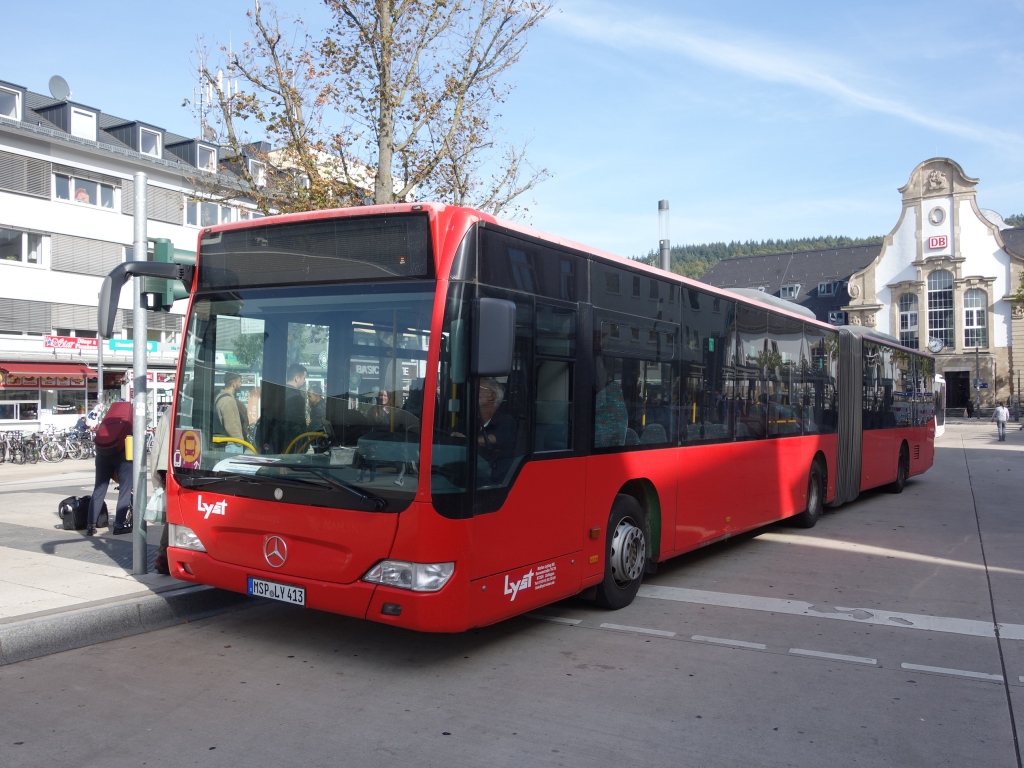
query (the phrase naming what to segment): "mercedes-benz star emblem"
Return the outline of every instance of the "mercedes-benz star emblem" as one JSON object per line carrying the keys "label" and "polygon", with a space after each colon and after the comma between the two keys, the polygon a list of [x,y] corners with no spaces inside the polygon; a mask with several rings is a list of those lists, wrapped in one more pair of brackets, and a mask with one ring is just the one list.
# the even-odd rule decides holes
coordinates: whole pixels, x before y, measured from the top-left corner
{"label": "mercedes-benz star emblem", "polygon": [[269,565],[274,568],[280,568],[285,562],[287,558],[287,546],[283,539],[277,536],[271,536],[266,542],[264,548],[264,556]]}

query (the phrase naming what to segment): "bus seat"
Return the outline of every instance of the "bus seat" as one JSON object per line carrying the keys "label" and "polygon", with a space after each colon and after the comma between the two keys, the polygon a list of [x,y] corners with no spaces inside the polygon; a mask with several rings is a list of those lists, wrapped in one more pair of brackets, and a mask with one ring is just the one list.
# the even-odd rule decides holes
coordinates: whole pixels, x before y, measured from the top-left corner
{"label": "bus seat", "polygon": [[667,434],[665,429],[660,423],[651,423],[645,427],[640,438],[640,444],[662,444],[668,442]]}
{"label": "bus seat", "polygon": [[606,447],[625,445],[628,422],[628,417],[620,383],[613,381],[596,394],[595,407],[594,446],[599,448]]}
{"label": "bus seat", "polygon": [[636,445],[640,444],[640,440],[636,432],[630,428],[626,428],[625,442],[624,444],[628,446],[632,445]]}

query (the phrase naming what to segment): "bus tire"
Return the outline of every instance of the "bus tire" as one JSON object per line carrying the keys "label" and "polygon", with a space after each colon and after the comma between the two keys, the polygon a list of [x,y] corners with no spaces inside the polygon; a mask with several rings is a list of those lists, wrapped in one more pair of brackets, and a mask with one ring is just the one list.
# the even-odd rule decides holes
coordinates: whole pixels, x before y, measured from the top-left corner
{"label": "bus tire", "polygon": [[613,503],[607,527],[605,558],[605,575],[603,581],[597,586],[594,601],[598,606],[611,610],[617,610],[628,606],[636,596],[643,578],[647,556],[646,521],[642,508],[634,497],[618,493]]}
{"label": "bus tire", "polygon": [[811,466],[808,479],[807,498],[807,504],[805,510],[794,517],[793,522],[797,527],[810,528],[814,526],[822,514],[824,495],[824,477],[819,461],[814,461]]}
{"label": "bus tire", "polygon": [[892,493],[900,495],[905,487],[908,474],[909,474],[909,451],[905,442],[901,447],[897,467],[897,472],[895,481],[888,486],[888,490]]}

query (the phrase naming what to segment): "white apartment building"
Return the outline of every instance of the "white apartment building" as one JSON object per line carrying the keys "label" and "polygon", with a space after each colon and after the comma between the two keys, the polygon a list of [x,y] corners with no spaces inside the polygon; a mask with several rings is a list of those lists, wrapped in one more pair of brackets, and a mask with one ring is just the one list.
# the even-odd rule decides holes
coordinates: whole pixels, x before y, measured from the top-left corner
{"label": "white apartment building", "polygon": [[[147,173],[148,237],[169,239],[176,249],[195,253],[200,227],[259,215],[244,198],[212,203],[195,199],[197,179],[209,179],[225,189],[237,188],[222,148],[206,140],[179,135],[138,119],[117,117],[68,98],[58,100],[0,80],[0,429],[31,429],[48,424],[67,425],[93,405],[97,396],[97,297],[103,277],[131,251],[133,239],[133,177],[138,170]],[[184,302],[179,302],[174,313],[148,313],[148,366],[159,401],[169,400],[181,337]],[[132,290],[124,291],[115,336],[102,345],[106,398],[126,396],[132,362],[131,313]],[[265,171],[255,158],[244,157],[256,179]]]}

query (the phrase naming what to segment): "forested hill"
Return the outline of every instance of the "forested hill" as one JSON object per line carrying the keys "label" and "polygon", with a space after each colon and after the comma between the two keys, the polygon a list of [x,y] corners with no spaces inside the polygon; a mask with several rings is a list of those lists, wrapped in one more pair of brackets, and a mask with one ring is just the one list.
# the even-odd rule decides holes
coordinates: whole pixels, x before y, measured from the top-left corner
{"label": "forested hill", "polygon": [[[823,250],[833,248],[882,243],[882,236],[863,238],[853,238],[838,236],[819,237],[778,240],[721,242],[706,244],[674,246],[671,249],[671,260],[673,272],[697,279],[721,259],[798,251]],[[645,256],[637,257],[639,261],[654,265],[659,265],[659,256],[656,251],[652,251]]]}

